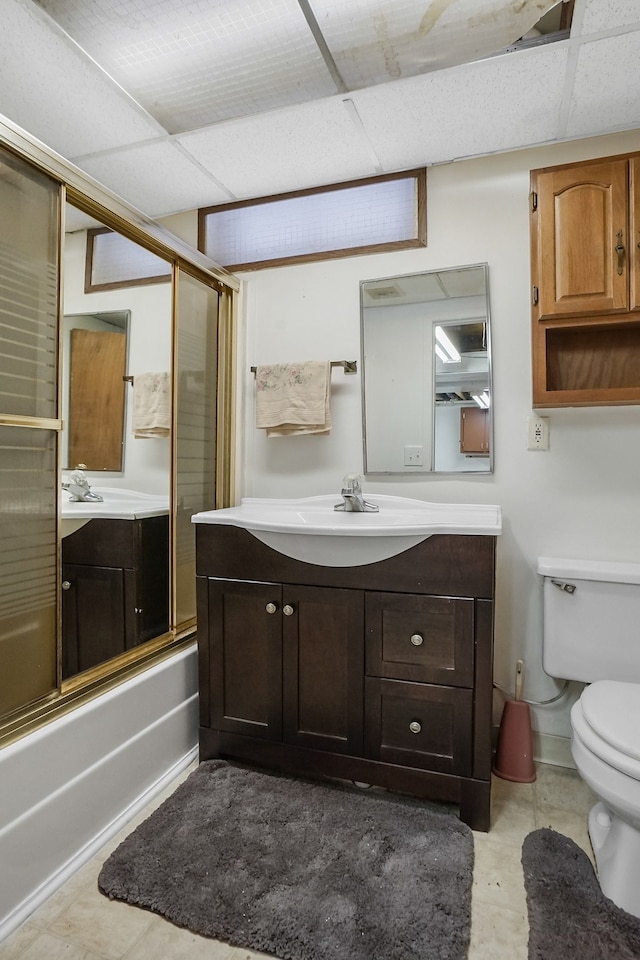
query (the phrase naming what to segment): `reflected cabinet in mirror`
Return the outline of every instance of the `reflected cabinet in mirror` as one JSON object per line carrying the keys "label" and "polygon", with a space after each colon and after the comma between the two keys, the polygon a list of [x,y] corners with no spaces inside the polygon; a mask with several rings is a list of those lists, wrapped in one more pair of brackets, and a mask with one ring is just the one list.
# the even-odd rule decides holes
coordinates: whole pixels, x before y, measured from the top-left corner
{"label": "reflected cabinet in mirror", "polygon": [[493,435],[488,265],[478,264],[361,282],[361,314],[364,468],[366,474],[487,473],[493,470]]}

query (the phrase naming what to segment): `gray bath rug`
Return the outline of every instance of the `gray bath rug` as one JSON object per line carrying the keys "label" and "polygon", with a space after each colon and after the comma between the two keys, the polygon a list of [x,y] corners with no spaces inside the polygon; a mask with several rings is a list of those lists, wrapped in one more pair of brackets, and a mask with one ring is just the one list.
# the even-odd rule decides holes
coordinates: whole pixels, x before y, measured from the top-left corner
{"label": "gray bath rug", "polygon": [[106,861],[97,880],[103,894],[153,911],[194,932],[288,960],[463,960],[468,954],[474,840],[470,829],[446,808],[352,788],[291,779],[216,760],[203,763]]}
{"label": "gray bath rug", "polygon": [[539,829],[528,835],[523,844],[522,859],[529,917],[529,960],[574,960],[638,960],[640,956],[640,920],[620,909],[602,893],[592,865],[586,854],[570,839],[549,829]]}

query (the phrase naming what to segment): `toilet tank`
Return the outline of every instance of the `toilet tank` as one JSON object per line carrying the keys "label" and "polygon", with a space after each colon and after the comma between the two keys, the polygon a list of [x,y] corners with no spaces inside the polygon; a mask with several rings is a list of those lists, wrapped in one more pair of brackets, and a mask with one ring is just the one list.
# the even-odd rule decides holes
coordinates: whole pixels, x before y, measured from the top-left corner
{"label": "toilet tank", "polygon": [[587,682],[603,679],[640,682],[640,563],[617,563],[542,557],[538,559],[537,571],[544,577],[543,598],[543,668],[550,676]]}

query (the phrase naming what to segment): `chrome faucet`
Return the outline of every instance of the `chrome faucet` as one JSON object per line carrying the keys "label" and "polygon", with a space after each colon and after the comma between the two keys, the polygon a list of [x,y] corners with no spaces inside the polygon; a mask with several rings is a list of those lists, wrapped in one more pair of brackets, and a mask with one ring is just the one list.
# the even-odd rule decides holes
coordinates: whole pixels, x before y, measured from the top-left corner
{"label": "chrome faucet", "polygon": [[91,491],[89,482],[82,470],[77,470],[69,474],[67,480],[61,483],[62,489],[70,493],[70,497],[71,501],[88,501],[99,502],[103,501],[103,497],[100,495]]}
{"label": "chrome faucet", "polygon": [[378,512],[380,507],[369,502],[364,499],[361,488],[361,477],[356,474],[347,474],[343,480],[343,487],[341,493],[344,502],[334,505],[334,511],[357,512]]}

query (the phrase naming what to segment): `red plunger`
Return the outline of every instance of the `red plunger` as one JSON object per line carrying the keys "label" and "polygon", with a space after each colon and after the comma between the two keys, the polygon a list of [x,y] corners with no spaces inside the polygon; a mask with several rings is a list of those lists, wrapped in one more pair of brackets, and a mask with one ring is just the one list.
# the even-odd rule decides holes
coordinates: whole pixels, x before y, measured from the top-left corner
{"label": "red plunger", "polygon": [[529,705],[521,699],[523,679],[523,660],[518,660],[516,666],[515,699],[505,701],[499,730],[496,753],[494,759],[493,772],[500,778],[512,781],[528,783],[535,781],[536,773],[533,758],[533,743],[530,712]]}

